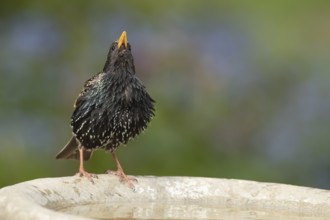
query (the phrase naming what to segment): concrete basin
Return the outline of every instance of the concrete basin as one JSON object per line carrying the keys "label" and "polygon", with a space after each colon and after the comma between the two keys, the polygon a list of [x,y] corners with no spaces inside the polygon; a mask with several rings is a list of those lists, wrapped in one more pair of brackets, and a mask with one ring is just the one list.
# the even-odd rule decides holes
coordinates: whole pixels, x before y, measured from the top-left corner
{"label": "concrete basin", "polygon": [[330,219],[330,191],[282,184],[268,183],[240,180],[191,177],[167,177],[137,176],[137,182],[134,189],[125,184],[119,182],[117,177],[109,175],[100,175],[92,183],[86,179],[75,176],[70,177],[35,179],[0,189],[0,219],[52,220],[59,219],[170,219],[291,219]]}

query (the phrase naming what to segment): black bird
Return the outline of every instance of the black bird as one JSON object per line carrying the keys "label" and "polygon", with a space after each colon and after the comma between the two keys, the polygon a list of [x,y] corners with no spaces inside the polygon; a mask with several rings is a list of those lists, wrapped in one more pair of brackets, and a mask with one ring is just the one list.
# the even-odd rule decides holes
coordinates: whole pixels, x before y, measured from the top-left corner
{"label": "black bird", "polygon": [[73,132],[73,136],[61,151],[56,156],[57,159],[80,159],[79,175],[84,176],[90,179],[96,175],[86,172],[83,165],[84,160],[88,160],[95,149],[104,149],[111,152],[117,167],[117,171],[107,171],[118,175],[123,180],[131,183],[132,178],[126,176],[115,153],[116,149],[122,144],[126,144],[129,139],[133,138],[142,132],[147,126],[154,115],[154,101],[147,92],[145,87],[136,76],[132,53],[131,52],[131,46],[127,41],[126,32],[124,31],[118,40],[112,43],[108,53],[106,62],[102,71],[85,82],[83,89],[77,98],[74,105],[74,110],[71,119],[71,125]]}

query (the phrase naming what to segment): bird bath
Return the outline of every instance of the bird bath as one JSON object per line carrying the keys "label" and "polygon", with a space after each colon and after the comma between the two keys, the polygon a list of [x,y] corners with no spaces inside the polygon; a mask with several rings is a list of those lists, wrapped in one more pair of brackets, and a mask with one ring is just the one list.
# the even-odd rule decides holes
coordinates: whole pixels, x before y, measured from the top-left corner
{"label": "bird bath", "polygon": [[291,219],[314,219],[330,219],[330,191],[289,185],[239,180],[190,177],[160,177],[138,176],[134,190],[119,182],[117,177],[109,175],[98,175],[98,179],[95,179],[93,183],[86,179],[75,176],[69,177],[38,179],[17,184],[0,189],[0,219],[52,219],[165,219]]}

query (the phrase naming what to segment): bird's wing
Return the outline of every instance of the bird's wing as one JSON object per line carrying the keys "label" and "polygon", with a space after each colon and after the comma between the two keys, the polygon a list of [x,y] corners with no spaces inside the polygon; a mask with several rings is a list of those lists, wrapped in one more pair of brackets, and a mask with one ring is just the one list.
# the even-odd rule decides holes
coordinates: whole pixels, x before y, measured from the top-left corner
{"label": "bird's wing", "polygon": [[92,148],[103,145],[97,137],[91,142],[88,140],[92,137],[97,134],[96,126],[98,126],[97,119],[104,109],[102,107],[103,104],[102,101],[103,100],[102,95],[105,94],[101,91],[102,89],[102,85],[103,77],[105,73],[101,72],[85,82],[84,88],[77,98],[74,106],[74,110],[71,119],[71,125],[74,134],[85,148]]}
{"label": "bird's wing", "polygon": [[77,108],[75,107],[79,106],[81,100],[84,99],[85,94],[91,91],[95,85],[100,79],[104,73],[103,72],[99,72],[91,78],[87,80],[84,84],[83,89],[78,96],[74,104],[74,108]]}

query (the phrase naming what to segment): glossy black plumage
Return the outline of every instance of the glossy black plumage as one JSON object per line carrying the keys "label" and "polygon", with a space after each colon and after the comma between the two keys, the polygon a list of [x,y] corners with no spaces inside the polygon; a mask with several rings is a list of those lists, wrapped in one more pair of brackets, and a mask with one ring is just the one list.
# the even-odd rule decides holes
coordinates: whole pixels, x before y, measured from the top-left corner
{"label": "glossy black plumage", "polygon": [[129,50],[116,50],[117,43],[113,43],[108,56],[111,62],[107,62],[104,68],[104,72],[98,74],[85,83],[84,89],[77,99],[71,121],[73,132],[84,148],[89,149],[103,147],[108,150],[113,150],[121,144],[126,143],[129,139],[134,137],[144,130],[152,117],[154,109],[153,104],[154,102],[148,94],[140,81],[135,75],[135,71],[133,62],[133,58],[130,51],[130,46],[128,46]]}
{"label": "glossy black plumage", "polygon": [[134,63],[130,45],[126,39],[126,32],[123,33],[119,40],[111,44],[103,70],[85,82],[83,89],[76,100],[73,113],[71,119],[71,125],[73,132],[73,137],[63,149],[59,153],[56,158],[60,158],[67,159],[72,158],[79,159],[78,148],[83,148],[85,153],[84,160],[88,160],[93,149],[102,148],[114,152],[117,147],[121,144],[126,144],[130,138],[133,138],[144,130],[154,115],[154,101],[147,92],[140,80],[136,77]]}

